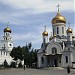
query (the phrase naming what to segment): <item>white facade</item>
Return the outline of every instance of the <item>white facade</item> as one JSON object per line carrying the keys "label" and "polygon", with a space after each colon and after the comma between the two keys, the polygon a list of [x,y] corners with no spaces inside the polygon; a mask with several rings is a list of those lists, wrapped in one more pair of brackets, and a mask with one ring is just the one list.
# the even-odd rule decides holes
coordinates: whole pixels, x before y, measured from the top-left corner
{"label": "white facade", "polygon": [[10,64],[12,60],[11,55],[10,57],[10,53],[13,47],[13,44],[11,34],[11,29],[7,27],[4,29],[4,33],[3,40],[0,40],[0,64],[1,66],[4,62],[6,60],[8,64]]}
{"label": "white facade", "polygon": [[[45,30],[46,33],[42,33],[45,35],[43,35],[43,39],[44,39],[42,44],[40,49],[38,49],[37,58],[38,58],[37,62],[38,60],[37,64],[38,69],[39,68],[44,67],[49,67],[47,66],[52,67],[67,67],[68,65],[72,67],[73,68],[75,68],[75,37],[71,35],[74,35],[73,30],[69,27],[66,31],[66,19],[62,16],[61,15],[59,11],[58,11],[57,15],[53,18],[52,23],[53,36],[51,36],[50,41],[47,40],[48,38],[48,32]],[[44,40],[46,40],[46,41],[45,43]]]}

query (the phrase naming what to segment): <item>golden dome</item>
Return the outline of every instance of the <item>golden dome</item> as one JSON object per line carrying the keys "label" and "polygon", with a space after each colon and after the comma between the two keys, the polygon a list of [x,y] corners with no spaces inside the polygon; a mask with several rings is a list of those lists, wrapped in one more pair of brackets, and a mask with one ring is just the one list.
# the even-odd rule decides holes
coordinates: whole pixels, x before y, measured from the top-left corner
{"label": "golden dome", "polygon": [[67,31],[67,33],[72,33],[72,29],[70,28],[68,28]]}
{"label": "golden dome", "polygon": [[72,38],[75,38],[75,35],[73,33]]}
{"label": "golden dome", "polygon": [[4,30],[4,32],[10,32],[11,34],[11,29],[8,27],[7,26]]}
{"label": "golden dome", "polygon": [[45,31],[41,34],[44,36],[48,36],[48,33],[49,32]]}
{"label": "golden dome", "polygon": [[56,16],[52,19],[52,24],[61,23],[65,23],[66,25],[66,20],[64,16],[63,16],[58,12]]}
{"label": "golden dome", "polygon": [[53,37],[51,35],[49,39],[51,41]]}
{"label": "golden dome", "polygon": [[56,34],[53,36],[56,37]]}

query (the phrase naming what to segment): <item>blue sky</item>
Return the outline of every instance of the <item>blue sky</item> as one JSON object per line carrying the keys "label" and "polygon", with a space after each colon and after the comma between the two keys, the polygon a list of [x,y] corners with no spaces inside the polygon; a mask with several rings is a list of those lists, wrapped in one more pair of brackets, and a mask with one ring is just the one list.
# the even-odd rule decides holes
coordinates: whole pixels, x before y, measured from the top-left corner
{"label": "blue sky", "polygon": [[51,29],[52,26],[51,21],[53,17],[57,14],[57,7],[56,7],[59,3],[60,5],[60,11],[63,16],[65,16],[65,17],[67,21],[66,27],[67,26],[68,28],[68,22],[69,22],[72,24],[70,25],[73,29],[74,31],[74,15],[75,17],[74,12],[75,12],[74,9],[74,0],[0,0],[0,36],[1,34],[0,38],[2,39],[3,34],[3,30],[7,25],[8,20],[9,22],[9,26],[12,30],[12,34],[14,46],[19,46],[17,45],[23,46],[27,43],[32,42],[33,46],[33,48],[39,48],[41,47],[42,39],[42,32],[44,31],[44,27],[45,25],[47,26],[47,30],[49,34],[48,38],[49,36],[50,38],[50,34],[52,30]]}

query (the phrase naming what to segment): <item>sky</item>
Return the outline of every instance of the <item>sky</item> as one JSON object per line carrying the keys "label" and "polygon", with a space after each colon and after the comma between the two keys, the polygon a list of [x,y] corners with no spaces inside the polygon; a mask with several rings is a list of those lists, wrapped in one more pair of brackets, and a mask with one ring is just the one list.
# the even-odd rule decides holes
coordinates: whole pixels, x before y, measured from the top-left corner
{"label": "sky", "polygon": [[56,7],[59,3],[60,5],[60,13],[66,18],[67,24],[66,22],[66,27],[68,27],[69,26],[68,23],[69,21],[70,23],[70,27],[74,30],[72,31],[75,32],[75,26],[74,28],[75,24],[74,19],[75,15],[73,14],[75,13],[74,6],[75,8],[74,3],[75,1],[73,0],[0,0],[0,39],[4,39],[2,37],[4,32],[3,31],[6,26],[7,28],[7,24],[9,21],[9,25],[8,25],[11,29],[12,30],[12,34],[13,42],[14,46],[25,46],[27,42],[28,43],[30,42],[32,43],[32,47],[36,49],[41,47],[41,44],[43,40],[42,39],[42,32],[44,31],[44,27],[46,24],[46,30],[47,30],[49,35],[48,38],[50,37],[50,34],[52,30],[52,26],[51,22],[54,17],[56,16],[58,8]]}

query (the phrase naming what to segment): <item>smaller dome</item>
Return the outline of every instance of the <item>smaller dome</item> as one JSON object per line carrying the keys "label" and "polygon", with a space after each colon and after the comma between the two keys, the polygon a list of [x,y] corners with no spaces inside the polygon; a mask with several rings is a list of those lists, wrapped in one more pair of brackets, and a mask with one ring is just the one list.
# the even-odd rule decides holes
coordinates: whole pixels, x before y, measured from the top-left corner
{"label": "smaller dome", "polygon": [[8,27],[7,26],[4,30],[4,32],[10,32],[11,34],[11,29]]}
{"label": "smaller dome", "polygon": [[75,38],[75,35],[73,33],[72,38]]}
{"label": "smaller dome", "polygon": [[48,36],[48,33],[49,32],[45,31],[41,34],[44,36]]}
{"label": "smaller dome", "polygon": [[67,31],[67,33],[72,33],[72,29],[70,28],[68,28]]}
{"label": "smaller dome", "polygon": [[50,36],[49,40],[50,42],[53,38],[54,37]]}
{"label": "smaller dome", "polygon": [[53,36],[56,37],[56,34]]}

